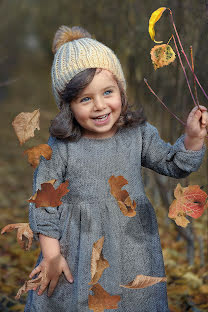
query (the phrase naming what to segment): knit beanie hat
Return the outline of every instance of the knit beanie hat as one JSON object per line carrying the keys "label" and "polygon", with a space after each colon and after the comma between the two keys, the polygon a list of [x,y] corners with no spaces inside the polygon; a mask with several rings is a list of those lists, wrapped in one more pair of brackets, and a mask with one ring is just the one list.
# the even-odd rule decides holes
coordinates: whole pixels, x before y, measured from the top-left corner
{"label": "knit beanie hat", "polygon": [[56,33],[53,41],[52,50],[55,54],[51,72],[52,78],[52,88],[55,98],[57,106],[60,108],[61,99],[60,94],[65,88],[66,86],[75,75],[88,68],[99,68],[108,70],[115,75],[121,83],[125,91],[126,89],[126,84],[123,72],[119,60],[112,50],[103,44],[96,40],[91,38],[91,35],[81,27],[74,27],[70,28],[66,26],[61,26]]}

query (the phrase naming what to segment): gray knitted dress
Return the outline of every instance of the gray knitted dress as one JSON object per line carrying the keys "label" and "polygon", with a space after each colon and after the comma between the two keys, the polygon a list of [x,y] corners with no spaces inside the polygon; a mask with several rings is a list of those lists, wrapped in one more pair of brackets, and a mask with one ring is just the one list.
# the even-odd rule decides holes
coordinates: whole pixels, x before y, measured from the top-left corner
{"label": "gray knitted dress", "polygon": [[[143,289],[129,289],[118,286],[127,284],[139,274],[150,276],[161,277],[165,276],[164,265],[155,211],[145,194],[141,173],[141,166],[147,167],[161,174],[181,179],[199,168],[205,151],[205,146],[199,151],[189,151],[185,149],[182,135],[173,146],[161,140],[156,129],[148,123],[132,128],[119,129],[113,137],[104,139],[92,139],[83,137],[77,142],[66,142],[50,137],[48,142],[53,150],[52,158],[48,161],[42,156],[39,166],[34,173],[33,188],[33,193],[41,188],[41,184],[52,179],[58,179],[53,187],[57,188],[65,180],[69,181],[69,192],[62,198],[63,204],[57,207],[35,208],[35,204],[30,204],[29,221],[36,238],[38,233],[58,239],[60,243],[62,255],[66,258],[74,278],[74,283],[70,284],[62,273],[52,296],[48,299],[46,290],[40,297],[35,291],[29,291],[25,312],[85,312],[90,311],[88,307],[88,295],[94,292],[89,291],[91,276],[91,257],[93,244],[104,235],[103,254],[108,261],[110,266],[104,271],[98,283],[110,294],[122,296],[116,311],[129,312],[168,312],[166,282],[162,282]],[[122,176],[128,180],[128,184],[122,188],[127,190],[132,201],[136,200],[136,216],[132,217],[124,216],[119,207],[115,198],[111,195],[108,180],[112,176]],[[37,264],[41,261],[42,255],[40,254]]]}

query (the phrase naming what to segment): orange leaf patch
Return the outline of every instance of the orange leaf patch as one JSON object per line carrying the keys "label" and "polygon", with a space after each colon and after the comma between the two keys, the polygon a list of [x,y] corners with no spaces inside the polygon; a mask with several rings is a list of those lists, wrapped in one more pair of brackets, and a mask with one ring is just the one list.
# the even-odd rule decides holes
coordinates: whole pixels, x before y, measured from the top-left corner
{"label": "orange leaf patch", "polygon": [[[14,231],[12,230],[17,229],[17,239],[18,243],[22,249],[29,250],[32,244],[33,237],[33,233],[28,223],[18,223],[16,224],[9,224],[2,229],[1,234],[5,234],[3,233]],[[28,239],[27,244],[23,239],[24,237]]]}
{"label": "orange leaf patch", "polygon": [[28,158],[28,162],[30,163],[33,168],[35,168],[39,165],[40,157],[41,155],[48,160],[51,159],[52,151],[51,147],[47,144],[40,144],[40,145],[30,148],[24,151],[23,155],[27,154]]}
{"label": "orange leaf patch", "polygon": [[207,195],[203,190],[202,191],[198,185],[191,185],[187,187],[184,188],[179,184],[178,183],[174,191],[174,195],[176,199],[173,201],[169,209],[169,212],[168,217],[169,217],[175,220],[176,224],[183,227],[186,227],[188,223],[190,223],[184,216],[188,215],[194,218],[199,218],[207,207]]}
{"label": "orange leaf patch", "polygon": [[103,289],[101,285],[97,283],[97,284],[91,287],[90,290],[92,290],[94,293],[94,297],[93,295],[89,295],[88,298],[88,303],[89,309],[94,311],[95,312],[104,312],[105,309],[118,309],[118,303],[120,300],[120,296],[118,295],[111,295]]}
{"label": "orange leaf patch", "polygon": [[166,282],[167,280],[167,278],[165,277],[154,277],[142,275],[137,275],[134,280],[130,282],[126,285],[121,285],[119,286],[127,288],[136,289],[145,288],[153,285],[160,282]]}
{"label": "orange leaf patch", "polygon": [[153,65],[155,70],[162,67],[166,66],[173,62],[175,59],[175,53],[169,44],[163,44],[161,45],[157,45],[152,48],[150,52]]}
{"label": "orange leaf patch", "polygon": [[61,200],[60,199],[70,191],[67,188],[69,181],[66,181],[60,184],[57,189],[54,189],[53,185],[49,182],[53,181],[52,182],[55,180],[52,180],[41,184],[41,190],[39,190],[27,201],[30,202],[35,203],[36,207],[36,208],[43,207],[48,207],[48,206],[52,207],[56,207],[62,204]]}
{"label": "orange leaf patch", "polygon": [[108,261],[103,257],[102,251],[104,240],[104,236],[97,241],[93,244],[92,254],[91,261],[91,282],[87,284],[92,285],[96,284],[102,275],[103,272],[109,265]]}
{"label": "orange leaf patch", "polygon": [[108,181],[110,185],[111,189],[111,193],[115,198],[117,201],[121,211],[124,215],[124,216],[133,217],[136,215],[136,210],[135,212],[136,207],[136,203],[134,200],[132,204],[132,202],[127,191],[125,190],[121,190],[121,189],[124,185],[128,184],[128,181],[122,176],[114,177],[116,176],[111,176],[109,180]]}
{"label": "orange leaf patch", "polygon": [[31,113],[27,112],[28,113],[23,112],[17,115],[14,120],[13,119],[12,125],[21,145],[26,142],[29,138],[34,137],[34,132],[36,128],[39,130],[40,130],[39,123],[40,114],[39,109]]}

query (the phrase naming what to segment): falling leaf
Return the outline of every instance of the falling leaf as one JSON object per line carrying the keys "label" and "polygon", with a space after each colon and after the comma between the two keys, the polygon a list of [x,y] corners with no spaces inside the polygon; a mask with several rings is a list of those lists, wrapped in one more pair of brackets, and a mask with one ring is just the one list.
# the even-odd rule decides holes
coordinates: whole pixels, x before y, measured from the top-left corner
{"label": "falling leaf", "polygon": [[163,13],[167,8],[165,7],[161,7],[159,8],[155,11],[152,14],[149,20],[149,33],[152,40],[156,43],[162,43],[162,41],[155,41],[155,32],[154,28],[155,24],[161,17]]}
{"label": "falling leaf", "polygon": [[32,196],[28,201],[29,202],[35,203],[36,207],[36,208],[43,207],[56,207],[62,204],[62,202],[60,200],[63,196],[67,194],[69,191],[67,188],[69,181],[64,181],[66,182],[61,183],[57,189],[54,189],[53,185],[51,183],[47,182],[41,184],[41,190],[38,190],[37,193]]}
{"label": "falling leaf", "polygon": [[46,159],[48,160],[51,159],[52,151],[51,147],[47,144],[40,144],[40,145],[30,148],[24,151],[23,155],[27,154],[28,158],[28,162],[32,165],[33,168],[36,168],[39,164],[40,157],[41,155]]}
{"label": "falling leaf", "polygon": [[111,189],[111,193],[115,198],[117,201],[121,211],[124,215],[130,217],[134,217],[136,214],[136,210],[135,212],[136,207],[136,203],[134,200],[132,204],[132,202],[127,191],[125,190],[121,190],[121,189],[124,185],[128,184],[128,181],[122,176],[114,177],[116,176],[111,176],[109,180],[108,181],[110,185]]}
{"label": "falling leaf", "polygon": [[39,110],[40,109],[36,110],[31,113],[27,112],[23,112],[17,115],[14,120],[13,119],[12,125],[21,145],[26,142],[29,138],[34,137],[34,132],[36,128],[39,130],[40,130],[39,123],[40,114]]}
{"label": "falling leaf", "polygon": [[30,280],[26,281],[23,286],[19,289],[16,296],[15,297],[16,300],[20,299],[20,296],[25,293],[26,293],[30,290],[32,290],[37,287],[39,287],[45,278],[47,273],[43,272],[43,276],[39,277],[39,275],[37,278]]}
{"label": "falling leaf", "polygon": [[92,285],[96,284],[102,275],[103,272],[109,265],[108,261],[103,257],[102,251],[104,240],[104,236],[97,241],[93,244],[92,254],[91,261],[91,282],[87,284]]}
{"label": "falling leaf", "polygon": [[111,295],[103,289],[101,285],[97,283],[89,289],[94,292],[94,295],[89,295],[88,298],[88,305],[89,309],[94,311],[95,312],[104,312],[105,309],[118,309],[118,303],[120,300],[120,296],[118,295]]}
{"label": "falling leaf", "polygon": [[207,207],[207,195],[203,190],[202,191],[198,185],[191,185],[187,187],[184,188],[179,184],[178,183],[174,191],[174,195],[176,199],[173,201],[169,209],[169,212],[168,217],[174,219],[177,225],[184,227],[186,227],[189,222],[184,216],[188,215],[194,218],[199,218]]}
{"label": "falling leaf", "polygon": [[160,282],[166,282],[167,280],[167,278],[165,277],[154,277],[142,275],[137,275],[134,280],[130,282],[126,285],[121,285],[119,286],[127,288],[136,289],[145,288],[153,285]]}
{"label": "falling leaf", "polygon": [[152,48],[150,53],[151,55],[152,62],[155,70],[164,66],[166,66],[173,62],[175,59],[175,53],[171,47],[167,44],[163,44],[161,45],[157,45]]}
{"label": "falling leaf", "polygon": [[[22,249],[29,250],[32,244],[33,237],[33,233],[28,223],[18,223],[16,224],[9,224],[2,229],[1,234],[5,234],[3,233],[14,231],[12,230],[17,229],[17,240],[19,244]],[[28,241],[27,245],[25,241],[23,241],[23,239],[25,236],[28,240]]]}
{"label": "falling leaf", "polygon": [[[56,179],[51,179],[53,180],[50,180],[44,183],[51,183],[49,184],[54,185],[56,181]],[[29,198],[29,200],[32,200],[30,199],[35,200],[37,196],[37,191],[34,195]]]}

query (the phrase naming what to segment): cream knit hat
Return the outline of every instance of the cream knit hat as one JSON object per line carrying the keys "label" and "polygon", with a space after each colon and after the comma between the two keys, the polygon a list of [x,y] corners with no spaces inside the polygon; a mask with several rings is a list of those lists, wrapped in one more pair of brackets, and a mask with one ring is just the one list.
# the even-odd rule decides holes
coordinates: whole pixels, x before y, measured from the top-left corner
{"label": "cream knit hat", "polygon": [[61,98],[59,93],[64,90],[66,86],[75,75],[88,68],[100,68],[109,70],[114,74],[121,83],[125,91],[126,88],[126,84],[123,72],[119,60],[112,50],[103,44],[91,38],[90,34],[80,27],[74,27],[70,28],[66,26],[61,26],[56,33],[54,38],[52,50],[55,54],[51,72],[52,78],[52,87],[57,105],[60,109]]}

